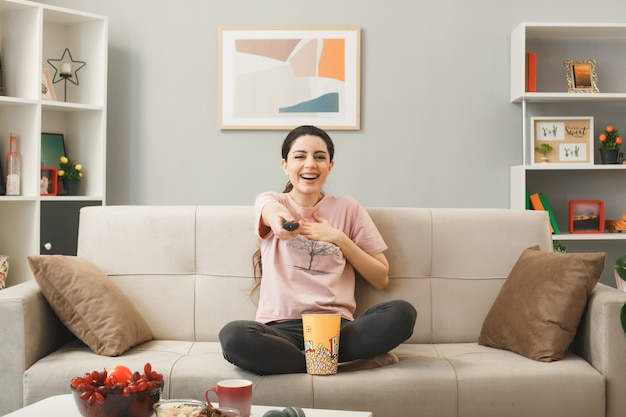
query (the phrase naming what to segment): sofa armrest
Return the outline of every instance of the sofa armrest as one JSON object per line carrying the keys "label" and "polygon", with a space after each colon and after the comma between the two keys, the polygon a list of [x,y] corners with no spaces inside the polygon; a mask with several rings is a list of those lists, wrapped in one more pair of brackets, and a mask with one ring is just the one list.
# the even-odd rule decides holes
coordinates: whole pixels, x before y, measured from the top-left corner
{"label": "sofa armrest", "polygon": [[67,342],[72,336],[58,319],[41,293],[35,281],[31,280],[5,289],[0,292],[0,359],[0,416],[23,406],[23,379],[24,371],[34,363]]}
{"label": "sofa armrest", "polygon": [[626,334],[621,326],[620,313],[622,308],[626,302],[626,292],[619,291],[603,284],[598,284],[594,290],[588,302],[586,311],[581,321],[573,347],[573,351],[585,359],[606,378],[606,417],[615,417],[622,416],[626,406],[626,398],[623,394],[626,390]]}

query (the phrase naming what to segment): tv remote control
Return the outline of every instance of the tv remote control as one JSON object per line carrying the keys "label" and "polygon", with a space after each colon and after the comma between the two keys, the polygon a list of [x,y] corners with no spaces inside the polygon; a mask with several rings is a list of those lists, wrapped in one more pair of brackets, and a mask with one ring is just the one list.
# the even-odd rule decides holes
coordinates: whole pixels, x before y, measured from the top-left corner
{"label": "tv remote control", "polygon": [[295,222],[294,223],[286,221],[284,222],[283,223],[283,228],[288,231],[292,231],[296,230],[299,226],[299,223]]}

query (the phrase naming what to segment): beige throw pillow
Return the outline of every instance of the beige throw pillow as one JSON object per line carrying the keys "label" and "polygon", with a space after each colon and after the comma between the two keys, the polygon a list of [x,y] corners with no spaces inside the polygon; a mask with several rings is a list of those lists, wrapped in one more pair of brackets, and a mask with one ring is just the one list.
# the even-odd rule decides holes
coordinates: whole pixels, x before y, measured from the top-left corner
{"label": "beige throw pillow", "polygon": [[575,335],[589,296],[604,269],[605,253],[563,253],[541,252],[537,246],[523,251],[502,287],[484,321],[478,343],[483,345],[515,352],[538,361],[549,362],[562,359]]}
{"label": "beige throw pillow", "polygon": [[152,332],[142,316],[130,300],[108,276],[90,261],[72,256],[52,255],[48,256],[32,256],[28,258],[29,264],[42,293],[60,319],[73,334],[98,354],[109,356],[117,356],[133,346],[152,339]]}

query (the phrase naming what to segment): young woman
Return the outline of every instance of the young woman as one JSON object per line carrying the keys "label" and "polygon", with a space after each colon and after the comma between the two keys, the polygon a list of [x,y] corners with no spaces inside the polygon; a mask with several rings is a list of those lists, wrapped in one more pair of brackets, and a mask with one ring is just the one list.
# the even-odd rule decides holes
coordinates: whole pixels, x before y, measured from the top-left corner
{"label": "young woman", "polygon": [[[352,197],[339,197],[324,194],[323,187],[334,165],[334,144],[326,132],[314,126],[299,126],[287,135],[282,148],[282,168],[290,179],[283,193],[268,192],[258,195],[255,202],[257,238],[259,242],[262,273],[258,308],[255,321],[240,320],[229,323],[222,329],[219,336],[225,358],[233,364],[259,375],[306,372],[301,313],[338,313],[342,316],[339,349],[339,363],[374,358],[374,364],[365,367],[380,366],[398,360],[389,351],[408,339],[412,333],[417,313],[408,302],[400,300],[385,302],[372,306],[355,319],[355,270],[373,287],[380,290],[388,285],[389,265],[383,252],[387,247],[367,212]],[[284,227],[285,222],[298,224],[294,231]]]}

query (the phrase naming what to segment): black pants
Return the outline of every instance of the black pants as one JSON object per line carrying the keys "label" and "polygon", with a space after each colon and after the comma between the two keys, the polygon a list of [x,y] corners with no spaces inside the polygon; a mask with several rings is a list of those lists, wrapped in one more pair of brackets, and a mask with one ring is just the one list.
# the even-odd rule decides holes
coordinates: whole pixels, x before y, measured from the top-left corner
{"label": "black pants", "polygon": [[[302,320],[293,320],[263,324],[255,321],[241,320],[230,322],[221,329],[219,336],[225,359],[242,368],[260,375],[295,373],[306,372]],[[370,358],[388,352],[408,339],[412,334],[417,314],[415,308],[408,302],[401,300],[394,300],[377,304],[371,307],[353,321],[342,319],[339,346],[339,362]]]}

